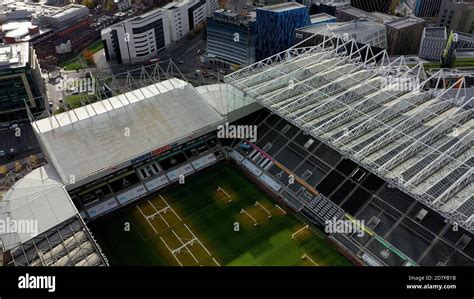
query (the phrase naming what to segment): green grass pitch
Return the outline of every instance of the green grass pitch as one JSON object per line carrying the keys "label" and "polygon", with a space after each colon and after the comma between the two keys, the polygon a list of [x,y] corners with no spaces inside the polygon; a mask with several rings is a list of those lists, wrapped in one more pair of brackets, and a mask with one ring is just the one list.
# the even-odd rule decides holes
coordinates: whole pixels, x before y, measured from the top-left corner
{"label": "green grass pitch", "polygon": [[[332,266],[347,266],[352,264],[332,246],[321,232],[312,230],[303,230],[292,239],[292,234],[306,225],[290,213],[285,214],[275,207],[275,201],[233,165],[221,164],[198,174],[188,177],[184,185],[175,185],[159,192],[181,219],[168,227],[154,219],[150,225],[136,207],[142,205],[142,210],[146,210],[146,200],[136,203],[115,213],[103,217],[90,224],[91,230],[108,258],[111,265],[142,265],[175,266],[179,265],[176,259],[166,247],[160,237],[161,235],[172,249],[178,247],[179,243],[172,244],[171,229],[181,235],[185,223],[208,250],[219,265],[244,266]],[[214,265],[206,253],[199,253],[198,246],[193,244],[194,255],[199,262],[195,264],[184,252],[179,254],[177,258],[186,265]],[[228,202],[227,196],[216,189],[220,186],[231,196],[232,202]],[[257,221],[258,225],[254,226],[254,221],[244,213],[240,213],[243,208]],[[253,205],[257,201],[267,209]],[[267,218],[270,211],[271,218]]]}

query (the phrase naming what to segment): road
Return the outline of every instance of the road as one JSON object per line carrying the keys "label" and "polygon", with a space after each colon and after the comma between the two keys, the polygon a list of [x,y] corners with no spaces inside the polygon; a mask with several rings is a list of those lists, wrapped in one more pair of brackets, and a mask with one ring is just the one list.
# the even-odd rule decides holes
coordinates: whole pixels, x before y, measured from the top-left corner
{"label": "road", "polygon": [[[194,85],[214,84],[222,81],[224,75],[220,73],[218,67],[208,66],[204,68],[200,61],[200,57],[206,50],[207,46],[207,42],[204,36],[204,31],[202,31],[190,39],[185,38],[175,43],[170,44],[164,51],[158,53],[157,58],[161,61],[172,59],[180,71],[185,77],[187,81]],[[94,54],[94,60],[97,67],[85,69],[79,71],[70,71],[60,70],[53,75],[45,76],[47,91],[47,99],[53,103],[52,111],[56,110],[60,105],[61,100],[64,100],[65,95],[64,91],[65,81],[84,77],[85,73],[92,72],[96,78],[106,78],[115,75],[123,74],[130,70],[140,69],[144,63],[120,65],[111,61],[107,61],[103,49]],[[195,72],[199,70],[201,74]]]}

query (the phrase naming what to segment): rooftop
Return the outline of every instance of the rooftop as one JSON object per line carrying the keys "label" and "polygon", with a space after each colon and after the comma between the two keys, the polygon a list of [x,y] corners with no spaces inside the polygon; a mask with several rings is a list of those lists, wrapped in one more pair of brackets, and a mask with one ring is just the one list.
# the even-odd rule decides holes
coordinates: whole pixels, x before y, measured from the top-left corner
{"label": "rooftop", "polygon": [[[474,169],[473,128],[474,124],[472,103],[473,99],[468,97],[463,79],[444,89],[430,84],[444,79],[443,72],[437,72],[428,79],[421,63],[411,68],[406,63],[403,56],[391,61],[385,50],[375,55],[369,46],[359,46],[352,40],[346,42],[332,38],[314,47],[299,49],[292,48],[226,76],[227,88],[237,90],[299,127],[307,133],[385,180],[395,187],[435,210],[446,218],[457,222],[470,231],[474,231],[474,185],[471,180]],[[288,90],[288,81],[294,81],[293,89]]]}
{"label": "rooftop", "polygon": [[320,14],[311,15],[310,18],[311,23],[317,23],[326,21],[331,20],[335,20],[335,17],[331,15],[324,13],[318,13]]}
{"label": "rooftop", "polygon": [[382,24],[375,22],[363,20],[355,20],[350,22],[328,23],[318,24],[297,29],[299,31],[303,31],[309,33],[315,34],[319,34],[332,35],[332,33],[339,35],[346,33],[349,35],[353,33],[361,32],[367,30],[378,29],[382,29],[386,28]]}
{"label": "rooftop", "polygon": [[29,61],[29,43],[25,42],[13,44],[5,45],[0,45],[0,69],[24,67]]}
{"label": "rooftop", "polygon": [[338,11],[341,11],[359,18],[375,22],[384,23],[394,20],[398,19],[398,17],[378,12],[372,12],[370,13],[360,9],[351,6],[347,6],[349,7],[338,8]]}
{"label": "rooftop", "polygon": [[34,232],[11,232],[0,235],[6,250],[11,249],[19,245],[52,228],[58,224],[78,214],[77,210],[65,189],[58,175],[52,166],[48,165],[34,170],[21,179],[7,192],[4,198],[0,203],[0,218],[6,221],[19,220],[29,220],[37,222],[38,231]]}
{"label": "rooftop", "polygon": [[244,25],[248,25],[256,20],[256,16],[254,11],[246,13],[248,14],[244,16],[236,13],[230,10],[218,9],[213,13],[212,18],[218,20],[219,20],[231,23]]}
{"label": "rooftop", "polygon": [[412,16],[407,16],[409,17],[405,17],[394,20],[386,23],[386,25],[396,29],[399,29],[415,25],[426,22],[423,19]]}
{"label": "rooftop", "polygon": [[[97,173],[109,170],[120,164],[156,149],[192,135],[198,131],[209,128],[223,121],[223,117],[206,102],[196,89],[189,84],[181,80],[175,78],[144,87],[54,116],[33,122],[33,127],[43,145],[51,158],[51,162],[55,167],[64,183],[68,185],[72,175],[77,183]],[[124,135],[125,130],[130,132],[129,136]]]}
{"label": "rooftop", "polygon": [[446,39],[447,37],[447,32],[446,27],[425,27],[424,30],[424,36],[429,37],[443,38]]}
{"label": "rooftop", "polygon": [[464,49],[456,49],[455,51],[456,55],[455,53],[456,58],[460,58],[463,59],[468,58],[473,59],[474,57],[474,49],[472,48],[466,48]]}
{"label": "rooftop", "polygon": [[306,6],[302,4],[295,2],[287,2],[285,3],[277,4],[258,8],[258,10],[263,10],[275,12],[281,12],[289,10],[302,8],[306,8]]}

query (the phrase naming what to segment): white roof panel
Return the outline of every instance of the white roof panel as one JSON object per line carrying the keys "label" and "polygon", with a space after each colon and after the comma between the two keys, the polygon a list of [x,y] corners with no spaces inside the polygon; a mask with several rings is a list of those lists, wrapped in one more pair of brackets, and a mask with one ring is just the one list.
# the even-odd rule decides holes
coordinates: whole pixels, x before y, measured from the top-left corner
{"label": "white roof panel", "polygon": [[[19,181],[6,193],[4,198],[0,203],[0,218],[7,223],[10,221],[33,221],[32,227],[37,226],[38,230],[35,233],[40,234],[50,229],[60,223],[70,218],[78,213],[73,203],[65,189],[57,173],[51,165],[46,165],[32,171]],[[29,240],[35,236],[34,231],[13,231],[0,235],[5,250],[9,250]]]}
{"label": "white roof panel", "polygon": [[[96,112],[89,110],[90,116],[78,120],[74,113],[89,108],[81,108],[37,121],[32,124],[38,134],[40,141],[47,152],[63,181],[67,185],[72,175],[78,182],[96,172],[107,169],[157,148],[170,144],[192,134],[196,131],[222,122],[224,117],[214,110],[192,86],[176,78],[156,84],[150,91],[158,89],[164,92],[146,97],[139,91],[130,92],[92,104]],[[56,123],[56,119],[61,123],[59,127]],[[50,128],[52,122],[54,130]],[[125,132],[131,133],[126,136]]]}

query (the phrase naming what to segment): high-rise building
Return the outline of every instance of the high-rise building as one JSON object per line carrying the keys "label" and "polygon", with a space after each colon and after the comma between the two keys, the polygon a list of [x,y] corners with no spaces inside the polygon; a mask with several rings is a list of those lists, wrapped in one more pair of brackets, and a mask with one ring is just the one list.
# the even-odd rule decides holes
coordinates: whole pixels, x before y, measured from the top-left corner
{"label": "high-rise building", "polygon": [[417,54],[419,50],[420,42],[425,24],[425,20],[415,17],[410,16],[395,20],[385,23],[387,32],[388,48],[388,54],[393,55],[398,55]]}
{"label": "high-rise building", "polygon": [[424,18],[435,17],[438,15],[442,0],[410,0],[414,3],[413,10],[414,14],[418,17]]}
{"label": "high-rise building", "polygon": [[446,45],[447,39],[447,33],[445,27],[426,27],[424,29],[420,44],[420,47],[418,57],[429,60],[440,61],[441,59],[442,53]]}
{"label": "high-rise building", "polygon": [[213,12],[217,10],[218,8],[218,0],[206,0],[207,10],[207,16],[212,16]]}
{"label": "high-rise building", "polygon": [[376,12],[367,12],[357,8],[351,6],[347,7],[338,7],[335,14],[337,22],[347,22],[355,20],[366,20],[381,23],[381,24],[398,19],[398,16],[389,15],[384,13]]}
{"label": "high-rise building", "polygon": [[456,1],[458,0],[443,0],[439,12],[436,23],[440,27],[445,27],[449,30],[459,31],[472,34],[474,31],[474,1],[472,0]]}
{"label": "high-rise building", "polygon": [[163,9],[166,10],[169,28],[170,36],[170,41],[174,42],[182,38],[189,32],[189,28],[188,5],[191,1],[184,1],[180,2],[171,2],[164,6]]}
{"label": "high-rise building", "polygon": [[44,111],[45,106],[45,99],[40,95],[44,93],[44,87],[39,66],[34,49],[26,42],[0,46],[0,122],[4,122],[9,121],[27,118],[26,103],[32,113]]}
{"label": "high-rise building", "polygon": [[459,32],[451,31],[447,39],[446,45],[442,57],[442,67],[449,68],[453,67],[457,58],[456,55],[457,50],[462,49],[470,49],[474,48],[474,37],[470,34]]}
{"label": "high-rise building", "polygon": [[164,50],[170,42],[170,35],[167,15],[165,10],[161,9],[156,9],[147,13],[121,22],[104,29],[101,32],[105,53],[107,60],[115,60],[120,64],[134,63],[146,61],[154,56],[160,51]]}
{"label": "high-rise building", "polygon": [[310,6],[310,13],[313,14],[322,13],[326,13],[330,15],[335,16],[337,8],[349,7],[350,5],[350,0],[313,0]]}
{"label": "high-rise building", "polygon": [[334,16],[324,13],[318,13],[320,14],[311,15],[310,17],[310,21],[311,25],[321,24],[324,23],[334,23],[336,22],[336,18]]}
{"label": "high-rise building", "polygon": [[205,0],[185,0],[180,2],[171,2],[164,6],[162,9],[166,10],[170,34],[170,38],[172,42],[182,39],[189,31],[197,27],[198,24],[202,24],[206,21],[207,11],[207,4]]}
{"label": "high-rise building", "polygon": [[255,19],[250,16],[241,16],[230,11],[220,10],[216,10],[212,17],[207,19],[207,35],[208,55],[210,59],[221,60],[225,62],[242,65],[248,65],[255,62],[255,45],[257,32]]}
{"label": "high-rise building", "polygon": [[393,12],[396,7],[400,1],[401,0],[351,0],[351,6],[352,6],[365,11],[370,12],[376,11],[385,13],[389,13]]}
{"label": "high-rise building", "polygon": [[336,23],[320,24],[306,27],[295,30],[295,43],[302,41],[316,35],[316,39],[308,45],[316,45],[322,42],[322,37],[338,37],[344,40],[347,39],[354,39],[357,43],[370,45],[377,48],[383,49],[387,48],[386,30],[385,26],[379,23],[365,20],[357,20],[355,21],[340,23]]}
{"label": "high-rise building", "polygon": [[278,4],[257,9],[257,36],[256,51],[257,61],[278,53],[292,46],[294,41],[294,30],[303,27],[310,25],[309,15],[306,6],[295,2],[290,2],[286,3]]}

